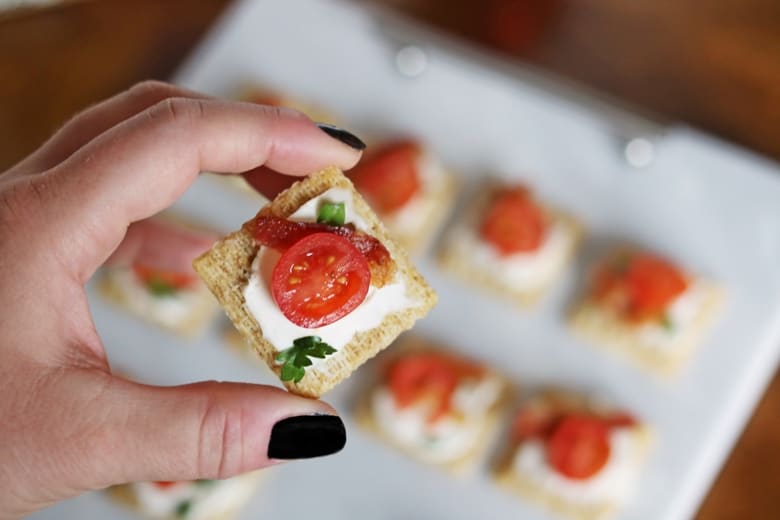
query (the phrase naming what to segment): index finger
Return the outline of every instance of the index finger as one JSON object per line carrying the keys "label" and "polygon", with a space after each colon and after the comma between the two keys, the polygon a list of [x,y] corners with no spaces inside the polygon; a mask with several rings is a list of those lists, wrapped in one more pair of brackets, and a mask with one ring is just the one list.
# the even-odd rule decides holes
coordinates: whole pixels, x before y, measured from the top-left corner
{"label": "index finger", "polygon": [[278,172],[300,177],[332,164],[347,170],[359,160],[360,151],[327,133],[302,114],[291,110],[228,101],[181,98],[168,98],[107,131],[80,149],[59,166],[35,179],[44,185],[34,190],[40,199],[40,218],[45,219],[49,242],[63,244],[59,261],[73,268],[73,274],[84,282],[102,264],[120,242],[130,223],[149,217],[169,206],[183,193],[201,171],[239,173],[264,165]]}

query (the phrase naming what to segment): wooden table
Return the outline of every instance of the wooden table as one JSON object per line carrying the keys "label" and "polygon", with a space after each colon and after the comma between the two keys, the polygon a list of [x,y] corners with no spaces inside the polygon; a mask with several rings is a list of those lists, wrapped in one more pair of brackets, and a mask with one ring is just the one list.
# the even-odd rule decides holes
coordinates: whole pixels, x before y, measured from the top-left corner
{"label": "wooden table", "polygon": [[[395,0],[416,17],[508,54],[598,88],[671,119],[682,120],[780,159],[780,3],[776,0],[651,1],[599,0],[529,0],[487,17],[501,0],[474,2],[466,0]],[[104,0],[72,3],[44,10],[0,15],[0,171],[28,153],[77,110],[145,78],[167,78],[224,7],[229,0]],[[780,501],[775,495],[780,487],[780,377],[776,376],[697,516],[703,520],[742,518],[780,518]],[[505,25],[496,28],[496,18]]]}

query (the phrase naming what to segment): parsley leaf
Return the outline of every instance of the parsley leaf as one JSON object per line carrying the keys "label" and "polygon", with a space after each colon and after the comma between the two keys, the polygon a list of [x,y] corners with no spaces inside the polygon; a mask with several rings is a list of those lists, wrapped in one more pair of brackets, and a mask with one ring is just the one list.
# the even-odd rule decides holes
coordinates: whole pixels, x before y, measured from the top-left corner
{"label": "parsley leaf", "polygon": [[173,296],[177,292],[176,288],[157,277],[153,277],[148,281],[146,285],[147,289],[153,296],[158,297],[166,297]]}
{"label": "parsley leaf", "polygon": [[200,487],[208,487],[214,485],[217,481],[213,479],[199,479],[194,481],[195,485],[199,486]]}
{"label": "parsley leaf", "polygon": [[317,218],[317,223],[324,223],[330,225],[344,225],[346,217],[345,205],[343,202],[339,203],[323,202],[319,208]]}
{"label": "parsley leaf", "polygon": [[674,329],[674,325],[672,321],[669,317],[668,315],[664,314],[661,318],[660,323],[663,328],[668,331],[672,331]]}
{"label": "parsley leaf", "polygon": [[175,515],[180,518],[185,518],[188,514],[191,509],[192,505],[191,501],[184,501],[179,503],[176,509]]}
{"label": "parsley leaf", "polygon": [[293,381],[297,383],[301,381],[305,374],[305,367],[312,365],[311,357],[322,359],[336,352],[334,348],[322,341],[321,337],[315,336],[308,336],[299,338],[293,340],[293,346],[278,353],[275,359],[276,363],[281,365],[281,381]]}

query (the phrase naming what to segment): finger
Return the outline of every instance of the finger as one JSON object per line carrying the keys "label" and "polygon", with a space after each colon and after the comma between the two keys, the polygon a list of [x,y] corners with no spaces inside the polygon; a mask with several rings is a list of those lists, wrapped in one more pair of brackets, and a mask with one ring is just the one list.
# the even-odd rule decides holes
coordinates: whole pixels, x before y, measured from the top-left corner
{"label": "finger", "polygon": [[251,186],[261,194],[267,198],[272,199],[277,196],[280,192],[290,187],[298,178],[282,174],[265,167],[260,167],[245,173],[243,175],[247,182]]}
{"label": "finger", "polygon": [[239,173],[264,165],[276,171],[294,175],[305,175],[329,165],[350,168],[359,160],[360,152],[323,131],[299,112],[244,103],[182,98],[169,98],[100,135],[75,153],[60,166],[33,179],[39,218],[45,219],[52,244],[58,237],[61,250],[53,252],[60,264],[69,265],[80,281],[85,281],[119,244],[129,224],[147,218],[172,204],[193,181],[201,170]]}
{"label": "finger", "polygon": [[96,479],[88,482],[91,488],[131,481],[167,480],[222,479],[268,466],[285,460],[329,455],[342,449],[346,441],[344,426],[333,408],[322,402],[293,395],[277,388],[249,384],[206,382],[179,387],[153,387],[115,379],[109,390],[103,392],[94,407],[100,409],[100,431],[85,435],[74,448],[75,452],[90,453],[84,475],[95,475]]}
{"label": "finger", "polygon": [[205,95],[170,84],[157,81],[146,81],[137,84],[130,88],[81,112],[69,121],[35,152],[9,170],[6,175],[10,176],[44,172],[63,161],[87,143],[110,128],[163,100],[171,97],[206,98]]}
{"label": "finger", "polygon": [[213,233],[191,229],[158,219],[153,218],[134,223],[129,227],[125,236],[119,246],[108,259],[106,263],[113,266],[127,266],[137,263],[158,269],[185,272],[192,270],[191,264],[193,259],[210,248],[218,237]]}

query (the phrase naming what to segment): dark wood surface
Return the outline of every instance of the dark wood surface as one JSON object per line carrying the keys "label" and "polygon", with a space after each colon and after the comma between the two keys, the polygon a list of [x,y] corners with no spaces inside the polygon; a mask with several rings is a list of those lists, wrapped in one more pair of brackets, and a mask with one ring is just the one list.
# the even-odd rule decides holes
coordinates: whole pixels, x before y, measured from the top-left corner
{"label": "dark wood surface", "polygon": [[[422,19],[513,56],[598,88],[671,119],[679,119],[780,159],[780,3],[776,0],[658,1],[595,0],[528,2],[521,6],[494,6],[502,1],[470,2],[463,0],[404,1],[407,10]],[[95,0],[0,16],[0,171],[34,149],[60,124],[79,109],[145,78],[167,78],[224,7],[229,0],[135,0]],[[742,518],[780,518],[780,417],[780,376],[775,378],[697,516],[703,520]]]}

